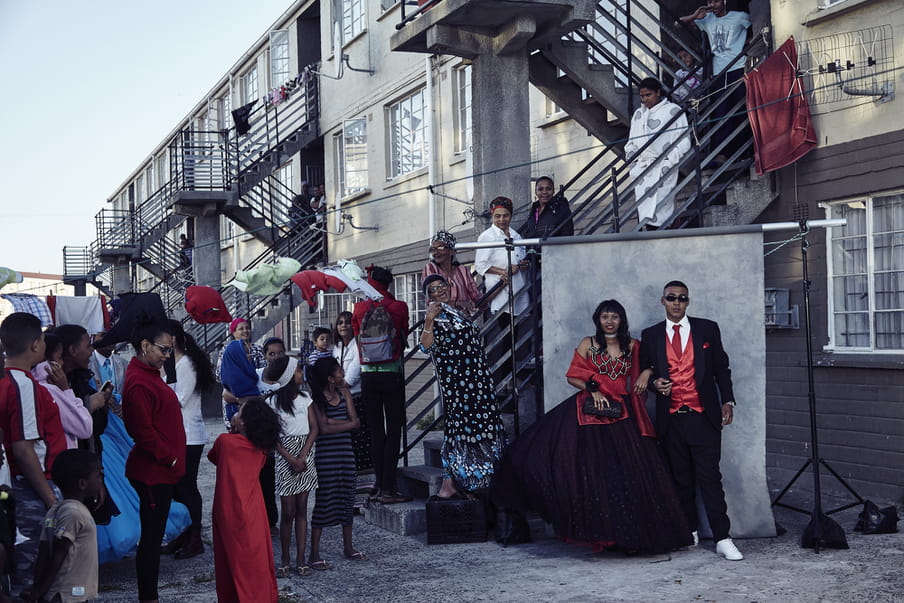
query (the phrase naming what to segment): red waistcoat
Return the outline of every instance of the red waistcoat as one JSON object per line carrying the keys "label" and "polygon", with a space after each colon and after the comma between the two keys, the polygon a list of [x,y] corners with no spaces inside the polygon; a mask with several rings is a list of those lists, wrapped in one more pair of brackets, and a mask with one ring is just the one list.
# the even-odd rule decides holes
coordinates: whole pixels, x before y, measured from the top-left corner
{"label": "red waistcoat", "polygon": [[665,342],[667,358],[669,369],[669,377],[672,382],[670,413],[676,412],[680,407],[685,405],[700,413],[704,412],[696,387],[695,377],[693,337],[691,332],[688,337],[686,346],[680,358],[676,354],[667,338]]}

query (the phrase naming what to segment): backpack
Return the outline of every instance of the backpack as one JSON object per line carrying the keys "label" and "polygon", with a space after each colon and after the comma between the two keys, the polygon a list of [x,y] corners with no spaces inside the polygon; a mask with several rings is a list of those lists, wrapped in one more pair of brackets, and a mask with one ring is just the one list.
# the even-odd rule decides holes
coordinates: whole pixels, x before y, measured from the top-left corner
{"label": "backpack", "polygon": [[397,346],[397,333],[390,314],[384,306],[371,301],[371,307],[364,315],[361,321],[360,331],[357,340],[360,362],[363,365],[378,364],[388,362],[394,359]]}

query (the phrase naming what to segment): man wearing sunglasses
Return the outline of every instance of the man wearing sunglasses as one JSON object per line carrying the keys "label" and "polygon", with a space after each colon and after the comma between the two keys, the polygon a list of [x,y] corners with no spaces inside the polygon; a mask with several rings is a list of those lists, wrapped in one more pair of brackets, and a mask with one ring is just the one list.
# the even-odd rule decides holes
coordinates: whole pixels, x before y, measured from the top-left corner
{"label": "man wearing sunglasses", "polygon": [[680,281],[672,281],[665,285],[661,300],[666,312],[666,320],[643,330],[640,354],[641,368],[652,367],[649,389],[656,393],[656,428],[669,462],[678,495],[696,543],[698,522],[695,496],[698,485],[716,547],[716,552],[729,560],[744,559],[729,536],[730,525],[719,466],[721,451],[721,428],[732,423],[735,405],[728,357],[723,347],[717,322],[687,316],[686,311],[690,301],[688,287]]}

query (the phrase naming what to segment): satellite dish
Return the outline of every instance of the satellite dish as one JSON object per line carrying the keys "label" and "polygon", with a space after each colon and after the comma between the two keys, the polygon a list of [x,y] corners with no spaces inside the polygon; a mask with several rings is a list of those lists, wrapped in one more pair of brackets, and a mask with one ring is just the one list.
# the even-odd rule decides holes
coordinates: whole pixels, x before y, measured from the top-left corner
{"label": "satellite dish", "polygon": [[339,79],[342,77],[343,67],[342,35],[340,22],[334,22],[333,27],[333,53],[335,61],[335,79]]}

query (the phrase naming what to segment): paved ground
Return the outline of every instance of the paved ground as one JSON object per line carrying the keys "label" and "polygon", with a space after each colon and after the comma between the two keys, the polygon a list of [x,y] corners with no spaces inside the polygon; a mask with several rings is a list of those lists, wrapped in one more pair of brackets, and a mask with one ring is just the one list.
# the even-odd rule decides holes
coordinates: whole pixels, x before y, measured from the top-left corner
{"label": "paved ground", "polygon": [[[426,546],[426,536],[402,537],[366,524],[360,516],[355,519],[355,546],[369,555],[369,561],[346,561],[342,556],[339,528],[324,531],[323,555],[335,568],[303,578],[280,579],[281,601],[329,602],[352,601],[536,601],[690,601],[767,602],[772,601],[879,602],[904,600],[904,534],[864,536],[852,531],[858,510],[852,509],[833,516],[846,529],[850,550],[823,550],[818,554],[799,546],[799,537],[808,517],[778,508],[775,519],[788,530],[782,537],[736,541],[747,559],[731,563],[715,555],[712,542],[670,556],[628,557],[618,554],[591,554],[587,549],[562,543],[554,538],[542,538],[533,543],[504,548],[494,543]],[[204,555],[181,562],[167,556],[161,564],[160,595],[163,601],[216,601],[210,546]],[[134,601],[136,595],[133,559],[101,566],[99,601]],[[201,468],[201,490],[205,497],[205,539],[210,542],[209,512],[215,471],[205,458]],[[786,502],[809,506],[808,498],[788,496]],[[214,420],[208,423],[212,434],[220,427]],[[882,507],[892,501],[878,501]]]}

